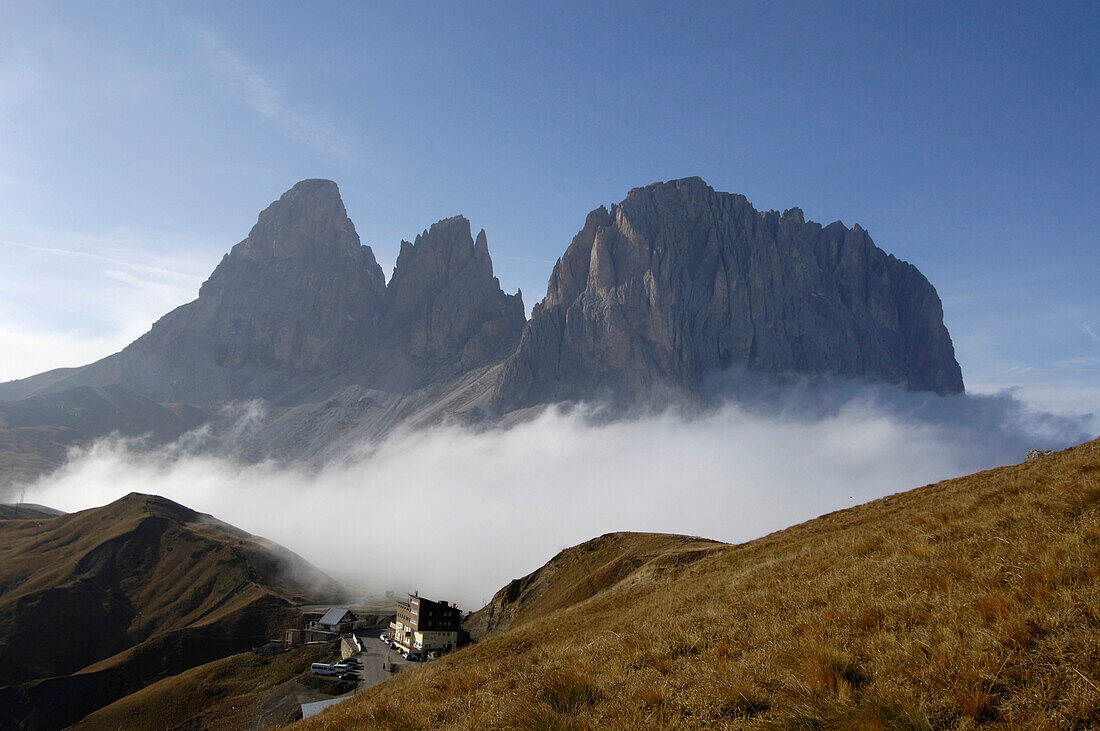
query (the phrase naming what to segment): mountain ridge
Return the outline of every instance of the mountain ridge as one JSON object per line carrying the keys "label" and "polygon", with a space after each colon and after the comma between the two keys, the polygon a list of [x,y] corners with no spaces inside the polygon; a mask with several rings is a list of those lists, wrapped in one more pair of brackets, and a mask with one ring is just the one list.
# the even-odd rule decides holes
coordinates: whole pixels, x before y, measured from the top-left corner
{"label": "mountain ridge", "polygon": [[0,725],[23,724],[28,728],[61,727],[155,679],[257,645],[301,619],[293,604],[339,598],[345,592],[338,584],[289,550],[160,496],[131,493],[105,506],[47,518],[3,521],[0,542]]}
{"label": "mountain ridge", "polygon": [[[717,192],[699,178],[685,178],[632,189],[620,204],[594,209],[550,273],[546,296],[526,319],[521,293],[506,294],[495,274],[484,229],[475,236],[465,216],[441,219],[402,246],[388,283],[370,247],[361,243],[333,181],[302,180],[260,213],[248,236],[226,254],[193,301],[176,308],[121,352],[80,368],[60,369],[0,385],[0,404],[91,388],[122,388],[158,404],[187,404],[193,417],[215,418],[225,405],[260,398],[268,411],[239,453],[258,458],[324,455],[392,432],[450,420],[468,424],[505,423],[516,414],[560,402],[604,400],[632,404],[652,398],[708,401],[707,379],[734,367],[782,377],[831,375],[947,394],[963,392],[962,379],[936,290],[916,268],[880,250],[861,227],[807,222],[800,210],[757,212],[743,195]],[[104,428],[79,432],[24,431],[8,458],[21,476],[64,458],[62,449],[107,434]],[[122,435],[141,434],[142,418],[116,417]],[[212,435],[236,432],[214,426]],[[173,438],[165,425],[160,440]]]}
{"label": "mountain ridge", "polygon": [[597,391],[624,391],[629,399],[656,382],[697,393],[703,375],[737,365],[773,373],[834,374],[844,377],[880,380],[944,395],[963,392],[963,383],[937,293],[916,268],[878,249],[862,227],[807,222],[800,210],[757,212],[744,196],[717,192],[697,177],[633,188],[621,204],[592,211],[551,274],[546,298],[535,307],[517,352],[506,362],[498,403],[506,408],[580,398]]}

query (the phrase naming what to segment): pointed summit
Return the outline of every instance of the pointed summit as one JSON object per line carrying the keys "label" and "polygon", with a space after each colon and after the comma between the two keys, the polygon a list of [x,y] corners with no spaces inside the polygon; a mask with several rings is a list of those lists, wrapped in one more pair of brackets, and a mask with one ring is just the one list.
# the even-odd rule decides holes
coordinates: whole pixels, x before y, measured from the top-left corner
{"label": "pointed summit", "polygon": [[305,256],[328,257],[355,256],[360,244],[354,226],[348,217],[335,182],[321,179],[301,180],[259,214],[257,222],[246,239],[235,247],[232,254],[269,257],[277,259],[287,259]]}
{"label": "pointed summit", "polygon": [[292,373],[316,373],[358,355],[367,340],[385,292],[385,277],[369,246],[361,245],[354,226],[348,217],[335,182],[324,180],[303,180],[262,211],[247,238],[232,248],[201,288],[198,299],[171,312],[155,324],[151,331],[126,350],[145,351],[180,361],[169,368],[173,371],[185,370],[167,389],[155,388],[160,396],[187,396],[175,393],[176,385],[196,381],[196,369],[207,369],[210,360],[215,367],[234,369],[254,367]]}
{"label": "pointed summit", "polygon": [[485,232],[480,231],[476,243],[471,234],[470,222],[461,215],[436,222],[412,243],[402,242],[401,249],[386,295],[384,329],[403,340],[409,355],[445,360],[459,360],[465,368],[477,365],[503,348],[514,347],[526,319],[519,295],[505,295],[494,275]]}

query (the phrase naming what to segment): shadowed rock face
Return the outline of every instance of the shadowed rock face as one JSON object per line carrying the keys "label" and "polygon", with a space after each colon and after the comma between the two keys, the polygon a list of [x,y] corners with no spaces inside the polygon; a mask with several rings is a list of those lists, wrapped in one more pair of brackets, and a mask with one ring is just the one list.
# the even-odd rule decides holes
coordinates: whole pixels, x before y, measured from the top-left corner
{"label": "shadowed rock face", "polygon": [[497,404],[504,409],[540,403],[610,394],[635,394],[666,387],[696,392],[705,374],[737,365],[778,374],[832,374],[901,384],[908,388],[946,394],[962,392],[963,383],[936,291],[916,268],[879,250],[859,225],[849,229],[839,222],[825,226],[804,220],[801,210],[758,213],[743,196],[716,192],[696,177],[634,189],[620,205],[594,210],[552,272],[545,301],[536,306],[517,351],[505,365]]}
{"label": "shadowed rock face", "polygon": [[402,343],[409,355],[449,361],[458,360],[461,368],[467,369],[504,356],[514,349],[526,320],[521,294],[507,295],[501,289],[493,270],[484,229],[474,242],[468,219],[457,216],[438,222],[416,238],[415,243],[403,242],[384,303],[383,329],[386,336]]}
{"label": "shadowed rock face", "polygon": [[[468,369],[512,353],[526,321],[521,296],[504,294],[495,278],[484,232],[472,239],[468,220],[460,216],[441,221],[416,238],[415,243],[403,242],[389,287],[370,247],[362,246],[341,201],[336,184],[325,180],[301,181],[263,212],[247,238],[228,253],[201,289],[198,299],[171,312],[122,354],[132,356],[145,352],[151,360],[161,361],[171,352],[174,371],[200,354],[208,355],[225,372],[281,371],[288,376],[321,374],[374,348],[397,346],[416,359]],[[178,380],[192,380],[192,374],[184,372]]]}
{"label": "shadowed rock face", "polygon": [[385,292],[385,278],[369,246],[362,246],[333,181],[307,180],[297,184],[261,213],[249,236],[230,251],[202,287],[198,299],[169,313],[132,347],[139,350],[196,349],[208,352],[218,366],[233,368],[249,365],[314,374],[351,358],[365,346]]}

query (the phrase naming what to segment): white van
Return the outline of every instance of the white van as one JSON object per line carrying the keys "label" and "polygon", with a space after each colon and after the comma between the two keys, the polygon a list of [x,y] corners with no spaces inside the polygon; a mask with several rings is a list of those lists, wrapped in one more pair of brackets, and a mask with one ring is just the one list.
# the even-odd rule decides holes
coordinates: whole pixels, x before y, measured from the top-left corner
{"label": "white van", "polygon": [[330,675],[334,676],[340,674],[341,670],[335,667],[334,665],[325,663],[313,663],[311,666],[311,672],[320,675]]}

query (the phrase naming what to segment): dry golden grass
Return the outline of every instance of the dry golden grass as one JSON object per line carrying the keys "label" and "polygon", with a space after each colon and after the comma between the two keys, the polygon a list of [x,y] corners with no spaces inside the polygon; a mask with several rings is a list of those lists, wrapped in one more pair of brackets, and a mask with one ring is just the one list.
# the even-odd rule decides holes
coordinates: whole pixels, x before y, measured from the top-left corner
{"label": "dry golden grass", "polygon": [[0,532],[0,726],[15,724],[33,716],[41,726],[65,726],[126,694],[165,677],[260,644],[298,622],[300,615],[289,602],[300,594],[279,569],[298,567],[284,552],[227,525],[160,497],[131,494],[109,505],[49,519],[3,521]]}
{"label": "dry golden grass", "polygon": [[704,539],[673,535],[632,533],[628,534],[608,534],[561,552],[544,565],[529,575],[511,582],[497,593],[489,604],[471,615],[463,625],[476,641],[499,634],[507,629],[540,619],[556,611],[579,603],[639,572],[643,565],[648,572],[674,570],[726,546],[721,543]]}
{"label": "dry golden grass", "polygon": [[317,648],[300,648],[289,653],[268,657],[247,653],[235,655],[190,669],[178,675],[159,681],[96,711],[72,727],[76,729],[125,729],[132,731],[186,727],[194,729],[219,728],[243,728],[248,726],[271,690],[308,669],[310,664],[318,659],[321,650]]}
{"label": "dry golden grass", "polygon": [[590,598],[516,626],[498,636],[388,681],[302,724],[309,729],[529,728],[552,729],[641,728],[848,728],[881,729],[967,728],[989,723],[1016,728],[1100,728],[1100,442],[1095,441],[1045,458],[928,486],[823,517],[743,545],[721,547],[691,563],[659,569],[659,559],[649,560]]}

